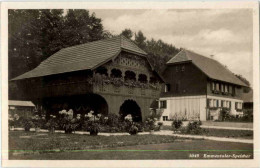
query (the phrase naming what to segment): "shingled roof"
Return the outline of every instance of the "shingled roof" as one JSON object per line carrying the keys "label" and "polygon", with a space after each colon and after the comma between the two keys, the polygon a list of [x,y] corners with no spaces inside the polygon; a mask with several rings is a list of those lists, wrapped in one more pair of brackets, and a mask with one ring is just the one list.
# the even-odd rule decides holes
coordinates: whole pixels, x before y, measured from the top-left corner
{"label": "shingled roof", "polygon": [[142,56],[146,56],[147,54],[137,46],[130,40],[122,36],[117,36],[112,38],[88,43],[74,46],[62,49],[45,60],[38,66],[34,69],[19,76],[11,80],[17,80],[29,78],[38,77],[75,71],[91,69],[92,70],[105,63],[116,57],[122,50],[125,51],[132,52],[138,54]]}
{"label": "shingled roof", "polygon": [[226,82],[231,83],[242,86],[247,86],[246,84],[236,77],[233,73],[220,63],[219,62],[215,60],[201,55],[188,50],[183,49],[183,50],[178,53],[177,55],[167,62],[167,65],[174,64],[176,64],[190,61],[197,67],[205,74],[210,78],[213,79]]}
{"label": "shingled roof", "polygon": [[242,95],[242,99],[244,103],[248,103],[253,102],[253,90],[251,90],[247,93],[243,93]]}

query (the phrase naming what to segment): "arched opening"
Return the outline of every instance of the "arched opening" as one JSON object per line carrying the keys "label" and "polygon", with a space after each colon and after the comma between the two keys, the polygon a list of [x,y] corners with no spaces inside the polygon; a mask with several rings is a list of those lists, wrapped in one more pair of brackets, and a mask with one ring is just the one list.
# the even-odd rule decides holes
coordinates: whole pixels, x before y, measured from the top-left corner
{"label": "arched opening", "polygon": [[133,80],[136,81],[136,74],[132,71],[126,71],[125,74],[125,81],[129,80]]}
{"label": "arched opening", "polygon": [[158,82],[158,79],[157,78],[152,76],[151,78],[150,76],[150,83],[153,83],[154,84]]}
{"label": "arched opening", "polygon": [[111,72],[111,77],[114,78],[121,78],[122,76],[122,72],[118,69],[112,69]]}
{"label": "arched opening", "polygon": [[139,74],[138,81],[142,83],[147,83],[147,76],[144,74]]}
{"label": "arched opening", "polygon": [[132,117],[134,122],[141,122],[142,120],[141,108],[139,106],[134,100],[127,100],[121,105],[120,109],[119,114],[121,118],[122,119],[123,119],[129,114],[131,114]]}
{"label": "arched opening", "polygon": [[51,114],[59,116],[58,115],[59,111],[64,110],[64,109],[68,111],[70,109],[72,109],[75,117],[78,114],[84,115],[89,113],[91,109],[92,110],[93,110],[95,115],[97,114],[108,115],[108,105],[105,99],[101,96],[97,94],[87,94],[85,95],[79,95],[75,96],[61,97],[51,98],[47,100],[43,101],[45,102],[44,107],[49,110],[47,110],[48,112],[47,116]]}
{"label": "arched opening", "polygon": [[108,70],[104,67],[101,67],[97,68],[95,72],[97,73],[95,74],[100,74],[102,76],[108,76],[108,71],[107,73]]}

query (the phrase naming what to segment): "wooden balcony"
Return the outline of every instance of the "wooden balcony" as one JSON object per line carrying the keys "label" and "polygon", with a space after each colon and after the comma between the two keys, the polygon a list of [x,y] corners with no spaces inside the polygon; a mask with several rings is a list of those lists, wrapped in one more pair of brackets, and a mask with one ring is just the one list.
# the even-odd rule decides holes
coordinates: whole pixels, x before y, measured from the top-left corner
{"label": "wooden balcony", "polygon": [[124,86],[116,86],[112,84],[106,84],[102,85],[93,85],[93,92],[99,94],[108,94],[121,95],[125,95],[141,97],[158,97],[160,94],[160,89],[143,88],[137,87],[133,87],[122,85]]}

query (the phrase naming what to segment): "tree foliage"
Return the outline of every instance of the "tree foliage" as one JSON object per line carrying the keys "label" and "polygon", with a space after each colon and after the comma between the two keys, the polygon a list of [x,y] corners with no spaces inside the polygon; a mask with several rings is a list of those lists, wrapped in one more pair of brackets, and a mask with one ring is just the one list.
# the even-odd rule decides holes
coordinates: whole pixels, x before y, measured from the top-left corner
{"label": "tree foliage", "polygon": [[36,67],[41,62],[62,48],[80,44],[111,37],[112,35],[108,32],[104,30],[101,19],[96,17],[94,13],[90,14],[88,10],[68,10],[68,11],[52,9],[44,9],[42,10],[9,10],[8,16],[9,36],[9,46],[8,50],[9,58],[9,79],[24,73]]}
{"label": "tree foliage", "polygon": [[252,89],[250,83],[246,78],[241,75],[235,74],[236,77],[240,79],[243,83],[244,83],[249,87],[243,87],[243,92],[246,93],[247,93]]}
{"label": "tree foliage", "polygon": [[[168,61],[180,51],[181,50],[177,48],[171,44],[166,43],[161,40],[156,40],[152,38],[151,40],[148,40],[142,32],[143,31],[139,31],[136,33],[134,33],[135,35],[133,42],[146,52],[148,53],[148,58],[153,67],[160,73],[162,73],[166,66],[166,62]],[[125,36],[130,39],[132,38],[133,31],[129,29],[124,29],[121,34]]]}
{"label": "tree foliage", "polygon": [[133,35],[133,33],[130,29],[126,29],[122,31],[121,35],[122,35],[129,39],[132,39]]}

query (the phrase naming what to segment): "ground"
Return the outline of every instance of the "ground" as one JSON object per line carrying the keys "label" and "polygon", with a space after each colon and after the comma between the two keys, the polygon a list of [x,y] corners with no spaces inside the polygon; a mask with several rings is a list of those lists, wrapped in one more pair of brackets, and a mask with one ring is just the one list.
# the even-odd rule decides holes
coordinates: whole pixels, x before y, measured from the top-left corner
{"label": "ground", "polygon": [[[204,140],[183,139],[170,136],[154,135],[142,135],[132,136],[128,135],[124,136],[99,136],[93,137],[86,135],[80,135],[50,134],[47,133],[43,134],[27,133],[23,131],[15,131],[9,133],[9,147],[10,151],[9,156],[10,159],[41,160],[91,160],[96,159],[101,160],[110,159],[119,160],[132,159],[136,160],[149,159],[203,159],[204,154],[220,154],[230,156],[226,159],[232,159],[231,156],[237,156],[242,154],[246,157],[253,158],[253,144],[227,142],[223,142]],[[56,149],[64,149],[61,151],[55,153]],[[30,153],[30,149],[36,151],[36,153]],[[18,153],[26,150],[27,154]],[[46,151],[51,149],[54,151]],[[42,151],[38,152],[40,148]]]}

